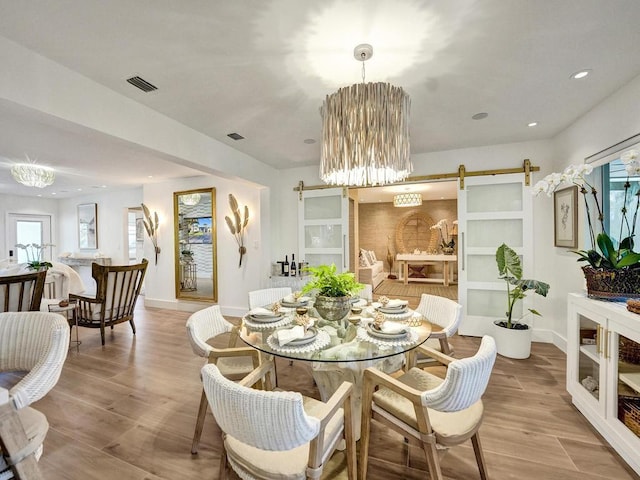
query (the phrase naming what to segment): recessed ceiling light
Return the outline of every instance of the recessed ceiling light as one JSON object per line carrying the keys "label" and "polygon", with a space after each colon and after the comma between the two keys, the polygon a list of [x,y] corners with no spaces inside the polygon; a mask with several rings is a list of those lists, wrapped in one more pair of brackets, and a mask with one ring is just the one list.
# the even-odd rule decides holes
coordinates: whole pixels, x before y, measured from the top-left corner
{"label": "recessed ceiling light", "polygon": [[153,175],[149,175],[148,178],[151,178],[149,179],[153,178]]}
{"label": "recessed ceiling light", "polygon": [[572,79],[581,79],[586,77],[590,74],[591,70],[589,69],[585,69],[587,70],[583,70],[573,73],[571,76]]}
{"label": "recessed ceiling light", "polygon": [[82,191],[82,188],[77,188],[77,191]]}
{"label": "recessed ceiling light", "polygon": [[58,194],[55,192],[50,193],[53,195],[54,195]]}
{"label": "recessed ceiling light", "polygon": [[474,120],[480,120],[484,119],[488,117],[488,113],[484,112],[474,114],[471,118]]}
{"label": "recessed ceiling light", "polygon": [[37,194],[37,197],[42,197],[42,194]]}
{"label": "recessed ceiling light", "polygon": [[316,143],[316,140],[311,138],[308,138],[303,141],[306,144],[312,144]]}
{"label": "recessed ceiling light", "polygon": [[107,188],[107,186],[105,185],[101,185],[101,188]]}
{"label": "recessed ceiling light", "polygon": [[529,124],[528,122],[528,127],[534,127],[538,125],[538,122],[530,122]]}
{"label": "recessed ceiling light", "polygon": [[234,140],[240,140],[246,138],[235,132],[233,133],[227,134],[227,136]]}

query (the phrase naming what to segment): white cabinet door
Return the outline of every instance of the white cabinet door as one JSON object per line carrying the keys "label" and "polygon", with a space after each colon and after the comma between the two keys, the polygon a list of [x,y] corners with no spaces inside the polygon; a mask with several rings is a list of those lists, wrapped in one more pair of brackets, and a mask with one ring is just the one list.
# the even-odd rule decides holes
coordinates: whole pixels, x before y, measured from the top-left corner
{"label": "white cabinet door", "polygon": [[594,417],[604,417],[606,401],[606,383],[609,376],[607,370],[607,357],[610,351],[609,347],[606,316],[590,309],[576,301],[571,301],[571,296],[568,307],[567,350],[567,389],[575,400],[591,411]]}
{"label": "white cabinet door", "polygon": [[349,201],[347,189],[339,188],[311,190],[302,192],[302,199],[299,203],[298,214],[299,232],[298,236],[300,257],[311,266],[316,266],[322,264],[335,264],[339,272],[347,271],[349,267]]}
{"label": "white cabinet door", "polygon": [[[530,186],[524,186],[524,174],[507,174],[509,175],[468,177],[464,178],[464,189],[459,191],[458,202],[459,239],[458,258],[459,301],[463,306],[463,318],[458,331],[463,335],[480,336],[491,333],[493,321],[504,319],[507,308],[506,285],[498,277],[495,253],[500,244],[505,243],[520,255],[524,273],[533,272],[532,203]],[[530,307],[531,295],[514,308],[514,318],[520,318],[523,311]]]}

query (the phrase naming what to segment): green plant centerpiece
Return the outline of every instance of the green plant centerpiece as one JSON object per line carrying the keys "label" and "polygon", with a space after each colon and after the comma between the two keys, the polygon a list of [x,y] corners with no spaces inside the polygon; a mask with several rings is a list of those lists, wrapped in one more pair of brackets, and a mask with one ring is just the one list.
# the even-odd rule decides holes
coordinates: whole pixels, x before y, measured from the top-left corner
{"label": "green plant centerpiece", "polygon": [[[530,279],[523,279],[522,265],[519,257],[515,251],[503,243],[496,251],[496,261],[500,277],[498,277],[506,282],[507,300],[506,320],[497,322],[498,326],[510,329],[529,329],[528,325],[513,320],[513,310],[517,301],[525,298],[528,292],[532,291],[537,294],[546,297],[550,287],[548,283]],[[534,309],[528,309],[532,314],[540,316],[541,314]]]}
{"label": "green plant centerpiece", "polygon": [[364,285],[356,281],[355,276],[352,272],[347,272],[337,273],[337,268],[334,264],[329,265],[323,265],[306,267],[302,270],[309,273],[312,277],[310,281],[302,287],[302,293],[307,293],[316,292],[314,306],[320,316],[326,320],[337,321],[342,319],[349,313],[351,306],[351,300],[353,295],[362,289]]}

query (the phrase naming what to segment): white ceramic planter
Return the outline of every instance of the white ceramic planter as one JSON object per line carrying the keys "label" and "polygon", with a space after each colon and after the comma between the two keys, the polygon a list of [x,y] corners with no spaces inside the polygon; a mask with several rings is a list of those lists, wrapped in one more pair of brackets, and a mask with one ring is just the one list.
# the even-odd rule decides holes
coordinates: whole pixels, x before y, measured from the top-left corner
{"label": "white ceramic planter", "polygon": [[509,358],[518,359],[525,359],[530,357],[532,333],[532,327],[525,330],[508,329],[500,326],[494,323],[493,330],[493,336],[495,340],[498,354]]}

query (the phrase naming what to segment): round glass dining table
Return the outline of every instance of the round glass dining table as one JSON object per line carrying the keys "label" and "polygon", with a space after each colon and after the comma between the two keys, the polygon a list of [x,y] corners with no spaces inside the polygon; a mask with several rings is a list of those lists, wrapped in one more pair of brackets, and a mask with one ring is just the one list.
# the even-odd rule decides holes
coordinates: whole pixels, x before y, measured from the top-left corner
{"label": "round glass dining table", "polygon": [[268,358],[275,356],[293,360],[311,361],[313,376],[323,401],[327,401],[344,380],[354,384],[353,404],[355,435],[359,439],[363,371],[372,366],[388,373],[396,372],[403,367],[405,354],[425,342],[433,331],[440,328],[432,325],[414,312],[410,310],[401,315],[387,315],[387,321],[397,324],[398,329],[404,327],[406,333],[402,335],[374,335],[369,325],[374,319],[366,316],[375,314],[374,307],[369,306],[364,309],[363,316],[349,317],[337,322],[321,319],[313,307],[309,308],[308,315],[314,319],[315,338],[307,343],[303,340],[279,346],[277,331],[284,329],[290,329],[295,325],[296,309],[286,309],[283,316],[272,322],[260,322],[248,315],[244,315],[239,336],[243,342],[265,354]]}

